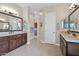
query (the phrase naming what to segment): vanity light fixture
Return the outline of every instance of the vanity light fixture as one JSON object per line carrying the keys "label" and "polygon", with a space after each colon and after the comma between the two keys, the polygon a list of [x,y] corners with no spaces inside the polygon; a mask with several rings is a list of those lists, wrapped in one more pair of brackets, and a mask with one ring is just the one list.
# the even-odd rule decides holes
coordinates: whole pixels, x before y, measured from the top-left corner
{"label": "vanity light fixture", "polygon": [[79,6],[79,4],[77,3],[72,3],[69,8],[69,10],[71,10]]}
{"label": "vanity light fixture", "polygon": [[14,15],[19,15],[17,14],[19,13],[14,10],[10,8],[3,6],[1,8],[2,13],[3,12],[8,13]]}

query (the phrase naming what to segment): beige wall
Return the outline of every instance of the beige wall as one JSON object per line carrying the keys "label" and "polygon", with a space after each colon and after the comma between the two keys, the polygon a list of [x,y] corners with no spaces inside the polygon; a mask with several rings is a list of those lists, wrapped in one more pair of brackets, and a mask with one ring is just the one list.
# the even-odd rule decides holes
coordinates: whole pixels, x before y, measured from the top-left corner
{"label": "beige wall", "polygon": [[18,12],[20,17],[24,17],[21,15],[23,15],[21,7],[20,7],[14,3],[0,3],[0,11],[2,7],[2,6],[10,8],[17,11]]}
{"label": "beige wall", "polygon": [[[68,12],[68,8],[69,8],[70,4],[67,4],[65,3],[65,4],[58,4],[53,6],[49,6],[49,7],[45,8],[42,10],[44,14],[49,12],[56,12],[56,16],[57,18],[56,19],[57,19],[57,22],[56,22],[57,33],[56,33],[56,37],[57,39],[56,39],[56,43],[59,44],[59,32],[63,29],[61,28],[61,21],[68,17],[67,16],[69,12]],[[43,41],[44,40],[44,26],[43,26],[40,28],[40,39]],[[44,15],[41,18],[40,20],[41,20],[41,22],[44,22]],[[57,25],[57,23],[60,23]],[[60,25],[60,27],[58,25]],[[43,24],[44,25],[44,24]]]}
{"label": "beige wall", "polygon": [[[27,26],[28,30],[27,31],[27,35],[28,43],[26,44],[29,44],[31,39],[35,38],[34,37],[34,33],[30,31],[32,26],[33,28],[34,26],[34,18],[32,14],[31,13],[31,9],[28,5],[28,7],[24,7],[22,8],[23,14],[24,23],[27,23],[28,24],[28,28]],[[26,30],[26,29],[24,30],[25,32]]]}

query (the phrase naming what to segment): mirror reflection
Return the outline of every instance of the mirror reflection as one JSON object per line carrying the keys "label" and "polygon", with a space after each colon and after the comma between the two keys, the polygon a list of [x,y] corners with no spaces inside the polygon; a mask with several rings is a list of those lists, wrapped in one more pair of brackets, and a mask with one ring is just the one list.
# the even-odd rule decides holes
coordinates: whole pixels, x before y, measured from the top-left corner
{"label": "mirror reflection", "polygon": [[4,31],[5,30],[9,30],[9,22],[6,22],[0,21],[0,30]]}
{"label": "mirror reflection", "polygon": [[10,30],[21,30],[21,19],[16,18],[12,17],[9,17],[8,21],[10,24]]}
{"label": "mirror reflection", "polygon": [[73,27],[69,29],[71,30],[76,31],[79,31],[79,9],[77,10],[71,15],[70,20],[70,26]]}

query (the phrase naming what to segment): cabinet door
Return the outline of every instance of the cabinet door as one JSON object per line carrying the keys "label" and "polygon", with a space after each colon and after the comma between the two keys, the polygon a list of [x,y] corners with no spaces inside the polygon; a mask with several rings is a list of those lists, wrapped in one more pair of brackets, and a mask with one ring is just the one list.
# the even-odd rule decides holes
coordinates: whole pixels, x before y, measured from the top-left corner
{"label": "cabinet door", "polygon": [[27,33],[23,34],[22,44],[23,42],[23,44],[27,42],[27,34],[25,34]]}
{"label": "cabinet door", "polygon": [[8,52],[8,38],[6,37],[1,37],[0,40],[0,55],[4,54]]}
{"label": "cabinet door", "polygon": [[15,38],[11,38],[13,39],[10,39],[10,48],[9,46],[10,51],[16,48],[17,46],[16,42],[17,44],[17,42]]}
{"label": "cabinet door", "polygon": [[18,48],[21,44],[22,46],[22,35],[17,35],[16,42],[17,40],[17,46]]}

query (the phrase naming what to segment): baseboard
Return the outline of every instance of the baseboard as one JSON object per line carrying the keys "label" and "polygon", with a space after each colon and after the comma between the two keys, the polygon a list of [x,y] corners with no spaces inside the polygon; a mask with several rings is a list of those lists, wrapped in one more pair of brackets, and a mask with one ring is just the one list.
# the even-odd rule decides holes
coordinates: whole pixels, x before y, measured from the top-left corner
{"label": "baseboard", "polygon": [[46,43],[44,41],[40,40],[41,43]]}
{"label": "baseboard", "polygon": [[28,46],[30,43],[30,41],[28,41],[27,44]]}
{"label": "baseboard", "polygon": [[34,36],[35,38],[39,38],[39,36]]}
{"label": "baseboard", "polygon": [[30,40],[34,39],[34,37],[30,37],[32,38],[27,38]]}
{"label": "baseboard", "polygon": [[[40,39],[41,43],[46,43],[48,42],[42,41]],[[59,46],[61,45],[59,44],[53,44]],[[49,42],[49,44],[50,44],[50,43]]]}
{"label": "baseboard", "polygon": [[30,44],[30,40],[34,39],[34,37],[29,38],[27,40],[27,44]]}
{"label": "baseboard", "polygon": [[60,44],[56,44],[54,45],[60,46]]}

